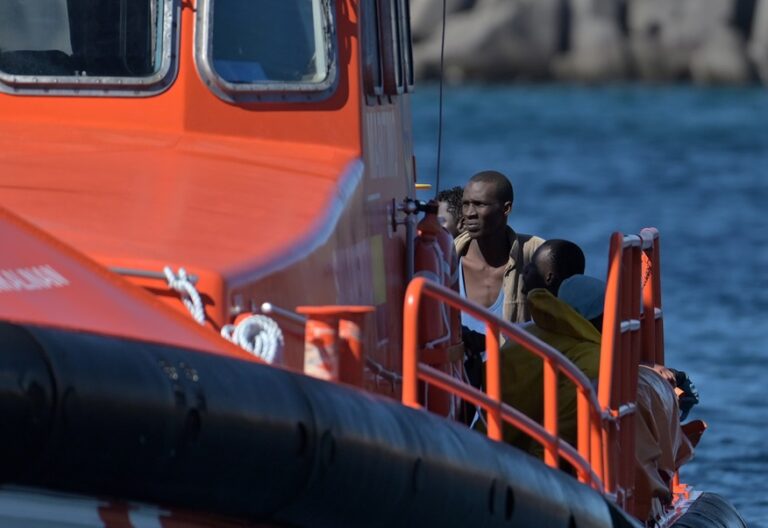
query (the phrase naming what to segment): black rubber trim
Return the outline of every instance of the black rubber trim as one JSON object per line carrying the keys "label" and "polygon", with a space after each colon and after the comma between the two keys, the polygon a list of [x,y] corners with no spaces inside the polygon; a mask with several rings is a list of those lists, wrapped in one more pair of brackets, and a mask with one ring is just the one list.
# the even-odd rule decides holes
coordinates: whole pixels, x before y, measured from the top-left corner
{"label": "black rubber trim", "polygon": [[688,510],[673,526],[675,528],[748,528],[746,523],[731,503],[721,496],[713,493],[706,492],[701,494],[695,502],[690,506]]}
{"label": "black rubber trim", "polygon": [[303,526],[502,526],[604,527],[634,524],[606,502],[602,496],[570,477],[506,445],[497,443],[460,425],[370,394],[271,367],[166,346],[65,331],[0,323],[0,419],[9,433],[0,436],[0,482],[144,502],[228,516]]}

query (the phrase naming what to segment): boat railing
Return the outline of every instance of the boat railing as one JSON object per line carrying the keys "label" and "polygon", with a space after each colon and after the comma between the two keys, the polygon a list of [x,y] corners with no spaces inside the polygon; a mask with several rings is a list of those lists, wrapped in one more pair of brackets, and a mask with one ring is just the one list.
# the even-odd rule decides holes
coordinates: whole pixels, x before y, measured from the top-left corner
{"label": "boat railing", "polygon": [[611,235],[603,323],[598,394],[599,406],[612,416],[613,420],[607,421],[603,446],[607,449],[604,458],[610,467],[616,469],[605,473],[605,491],[616,497],[617,503],[627,511],[634,512],[635,450],[635,419],[639,364],[664,364],[663,339],[663,321],[661,304],[659,231],[654,228],[645,228],[637,235],[626,235],[616,232]]}
{"label": "boat railing", "polygon": [[[604,492],[605,466],[603,459],[603,421],[605,417],[589,379],[561,353],[524,330],[489,313],[482,307],[462,297],[455,292],[427,279],[420,277],[411,281],[405,294],[402,398],[403,404],[419,409],[418,382],[422,381],[459,397],[483,409],[487,414],[487,436],[498,441],[502,440],[503,422],[512,425],[530,436],[543,446],[545,464],[557,468],[562,458],[575,468],[579,479],[596,489]],[[431,297],[486,322],[486,382],[484,391],[472,386],[420,361],[419,354],[419,314],[423,297]],[[523,346],[542,359],[544,366],[544,419],[542,425],[531,419],[518,410],[502,402],[501,385],[501,371],[499,333]],[[578,435],[576,449],[558,436],[558,413],[557,388],[559,375],[564,375],[575,384],[577,391],[577,411]]]}
{"label": "boat railing", "polygon": [[[611,234],[597,395],[584,374],[564,356],[548,345],[516,326],[499,319],[480,306],[461,297],[453,291],[423,278],[413,280],[406,291],[404,313],[403,385],[402,402],[418,409],[418,382],[426,382],[481,407],[488,413],[488,437],[502,440],[502,423],[506,422],[526,433],[544,447],[544,462],[556,468],[561,457],[573,465],[580,480],[610,496],[624,509],[631,512],[634,504],[635,426],[638,368],[641,362],[663,364],[663,323],[661,305],[659,235],[655,228],[645,228],[637,235]],[[420,361],[418,323],[421,301],[424,296],[432,297],[486,322],[486,387],[483,391],[450,376]],[[540,424],[502,402],[499,345],[500,333],[524,347],[543,360],[544,398],[544,423]],[[557,383],[559,375],[564,375],[575,384],[577,395],[577,440],[575,449],[557,435]]]}
{"label": "boat railing", "polygon": [[663,365],[665,361],[664,350],[663,315],[661,299],[660,240],[659,231],[655,228],[643,228],[639,235],[642,241],[642,300],[643,311],[641,319],[642,343],[643,343],[642,358],[644,362]]}

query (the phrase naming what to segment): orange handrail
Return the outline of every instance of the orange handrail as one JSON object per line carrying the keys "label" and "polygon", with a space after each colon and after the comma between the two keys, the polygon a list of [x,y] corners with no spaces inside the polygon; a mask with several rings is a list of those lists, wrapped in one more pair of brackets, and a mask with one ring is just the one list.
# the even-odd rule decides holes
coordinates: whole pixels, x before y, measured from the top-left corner
{"label": "orange handrail", "polygon": [[[656,228],[645,228],[640,231],[640,236],[643,242],[642,267],[643,313],[641,319],[642,343],[642,361],[649,364],[665,365],[663,314],[661,296],[660,234]],[[689,487],[685,484],[680,482],[679,472],[675,472],[672,479],[672,492],[687,499],[689,492]]]}
{"label": "orange handrail", "polygon": [[[645,228],[637,235],[611,234],[597,395],[584,374],[559,352],[523,330],[490,314],[478,305],[433,282],[420,278],[411,282],[406,292],[404,312],[403,383],[402,402],[418,409],[418,382],[422,381],[454,394],[484,409],[488,416],[488,436],[499,441],[502,437],[502,422],[508,422],[544,446],[544,460],[549,466],[558,467],[560,457],[575,466],[580,480],[612,497],[620,507],[630,512],[634,510],[635,418],[639,363],[643,362],[663,364],[664,357],[663,322],[661,306],[659,232],[654,228]],[[418,316],[423,295],[430,296],[486,322],[486,393],[419,362]],[[544,427],[501,401],[501,381],[499,349],[499,332],[521,345],[544,361]],[[560,373],[568,377],[577,387],[577,449],[557,437],[557,378]]]}
{"label": "orange handrail", "polygon": [[[419,409],[418,382],[423,381],[450,392],[484,409],[488,416],[488,437],[497,440],[502,440],[502,422],[510,423],[544,446],[546,464],[557,468],[561,457],[575,467],[580,480],[603,492],[606,471],[611,472],[603,460],[604,450],[602,444],[604,414],[590,382],[585,375],[558,351],[521,329],[489,313],[482,307],[461,297],[455,292],[427,279],[420,277],[411,281],[405,294],[402,400],[405,405]],[[425,295],[436,299],[486,322],[486,393],[419,362],[419,345],[418,320],[422,299]],[[501,383],[499,341],[500,332],[508,338],[520,344],[544,361],[544,427],[501,401]],[[577,426],[579,431],[576,450],[557,436],[557,374],[563,374],[575,384],[577,389]]]}
{"label": "orange handrail", "polygon": [[642,241],[642,264],[643,314],[641,320],[643,343],[642,360],[647,363],[665,364],[664,349],[663,316],[661,298],[660,248],[660,239],[658,230],[654,228],[643,228],[639,234]]}
{"label": "orange handrail", "polygon": [[616,497],[617,503],[625,509],[631,508],[634,483],[634,420],[639,352],[639,311],[640,307],[639,292],[639,281],[632,280],[638,269],[641,239],[635,235],[626,237],[617,232],[610,237],[609,261],[601,347],[600,372],[598,384],[598,397],[601,407],[609,410],[616,420],[604,432],[605,456],[609,465],[616,470],[607,473],[605,483],[607,492]]}
{"label": "orange handrail", "polygon": [[605,457],[616,471],[606,473],[606,491],[616,497],[618,504],[631,513],[634,507],[634,483],[635,421],[633,415],[636,409],[638,367],[640,362],[663,364],[663,334],[660,287],[659,234],[655,228],[645,228],[637,235],[625,236],[617,232],[611,237],[601,350],[600,374],[598,384],[598,397],[601,407],[608,410],[615,420],[604,433]]}

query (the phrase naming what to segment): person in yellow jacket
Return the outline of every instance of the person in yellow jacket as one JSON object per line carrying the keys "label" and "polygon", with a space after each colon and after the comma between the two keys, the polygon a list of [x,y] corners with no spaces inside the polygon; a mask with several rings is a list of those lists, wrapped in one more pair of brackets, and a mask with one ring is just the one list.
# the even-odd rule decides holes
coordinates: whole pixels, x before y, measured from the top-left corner
{"label": "person in yellow jacket", "polygon": [[[599,372],[601,334],[596,327],[565,302],[542,287],[528,292],[528,306],[533,319],[533,324],[526,326],[526,330],[563,354],[591,380],[596,384]],[[502,399],[539,423],[543,421],[543,361],[519,345],[509,342],[501,349],[502,367]],[[559,376],[558,400],[559,430],[561,437],[573,445],[576,440],[576,393],[573,383],[563,376]],[[504,430],[504,440],[532,454],[538,455],[542,453],[542,446],[520,431],[507,425]]]}
{"label": "person in yellow jacket", "polygon": [[[533,320],[526,330],[562,353],[596,385],[599,374],[600,349],[605,283],[599,279],[578,274],[547,284],[547,265],[558,266],[557,258],[541,262],[542,268],[527,271],[528,284],[544,284],[548,288],[535,288],[528,292],[528,301]],[[693,456],[693,446],[681,427],[678,400],[671,384],[663,375],[664,367],[640,365],[637,394],[638,416],[635,440],[635,511],[644,520],[650,513],[653,500],[668,504],[671,499],[671,479],[676,470]],[[543,361],[517,344],[507,343],[502,349],[502,400],[539,423],[543,422]],[[561,375],[558,379],[558,435],[572,445],[576,444],[576,390],[572,382]],[[513,427],[505,425],[504,440],[536,456],[542,457],[543,449],[540,444]],[[535,254],[531,265],[536,267],[537,259]]]}
{"label": "person in yellow jacket", "polygon": [[[542,243],[535,251],[522,273],[522,293],[527,295],[527,308],[532,317],[532,322],[523,326],[526,330],[565,355],[592,381],[598,378],[601,335],[597,328],[564,301],[557,298],[562,283],[575,275],[584,277],[585,261],[583,251],[575,243],[565,240],[553,239]],[[541,424],[543,417],[543,362],[524,348],[510,341],[503,346],[501,351],[502,371],[502,399]],[[571,443],[575,442],[575,390],[572,384],[561,377],[558,401],[560,421],[559,428],[562,436]],[[539,444],[513,427],[506,425],[504,431],[504,440],[532,454],[540,455],[543,451]],[[599,317],[602,313],[603,290],[597,287],[576,294],[591,310],[586,316]]]}

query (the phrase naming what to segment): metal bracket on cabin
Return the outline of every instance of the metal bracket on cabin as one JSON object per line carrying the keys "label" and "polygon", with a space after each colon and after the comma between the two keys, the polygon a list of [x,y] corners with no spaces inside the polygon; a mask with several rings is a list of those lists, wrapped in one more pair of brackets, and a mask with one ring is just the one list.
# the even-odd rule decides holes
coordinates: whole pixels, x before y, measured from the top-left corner
{"label": "metal bracket on cabin", "polygon": [[[417,214],[425,209],[425,202],[409,198],[404,198],[401,203],[397,203],[393,197],[391,211],[392,211],[391,222],[391,226],[394,233],[399,225],[404,225],[406,229],[406,276],[408,283],[413,278],[414,274],[415,233],[416,219]],[[403,219],[398,219],[398,213],[404,213]]]}
{"label": "metal bracket on cabin", "polygon": [[[394,197],[391,202],[390,212],[391,216],[390,220],[391,224],[391,229],[395,232],[400,225],[407,225],[409,218],[416,215],[420,209],[420,202],[417,200],[409,198],[404,198],[399,204]],[[404,213],[403,218],[398,218],[398,213]]]}

